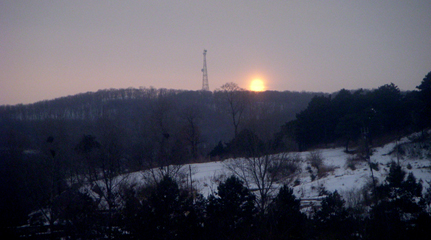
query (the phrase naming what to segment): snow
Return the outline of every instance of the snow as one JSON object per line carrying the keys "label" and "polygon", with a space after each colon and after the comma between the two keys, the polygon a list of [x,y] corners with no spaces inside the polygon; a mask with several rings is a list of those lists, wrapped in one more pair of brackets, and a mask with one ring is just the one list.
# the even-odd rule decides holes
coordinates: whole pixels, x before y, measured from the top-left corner
{"label": "snow", "polygon": [[[322,187],[331,192],[336,190],[342,195],[350,191],[358,191],[368,183],[371,182],[371,173],[367,162],[360,162],[356,164],[356,170],[347,169],[346,161],[350,154],[345,153],[343,148],[332,148],[330,149],[323,149],[319,150],[324,158],[324,165],[330,167],[334,170],[324,177],[311,181],[310,173],[305,170],[307,163],[305,159],[309,152],[305,152],[299,153],[303,160],[301,164],[302,171],[297,177],[300,182],[299,186],[292,186],[295,194],[298,198],[305,198],[307,199],[319,197],[319,191]],[[204,196],[207,196],[215,191],[219,181],[232,174],[224,166],[222,161],[205,163],[191,164],[194,173],[192,176],[194,187],[198,189]],[[379,171],[373,170],[374,175],[376,182],[381,183],[384,181],[389,171],[389,163],[398,159],[395,154],[389,155],[388,153],[392,152],[397,143],[393,142],[373,149],[373,153],[371,157],[371,161],[379,165]],[[429,167],[431,162],[429,159],[409,159],[401,158],[400,163],[404,170],[408,173],[412,172],[418,181],[422,183],[424,192],[428,188],[431,181],[431,171]],[[399,144],[409,142],[408,138],[404,138],[397,142]],[[413,168],[407,169],[409,163]],[[184,165],[187,170],[189,165]]]}
{"label": "snow", "polygon": [[[326,176],[312,180],[310,174],[306,169],[309,164],[306,159],[309,152],[295,153],[301,155],[301,172],[295,176],[300,185],[294,186],[292,180],[290,185],[294,190],[294,194],[301,199],[318,199],[322,197],[319,193],[323,189],[332,192],[336,190],[345,197],[353,192],[361,190],[366,184],[371,182],[371,174],[368,163],[364,161],[357,162],[355,170],[347,168],[346,161],[350,155],[345,153],[343,148],[318,149],[324,158],[323,162],[326,167],[332,170],[328,172]],[[227,161],[231,161],[233,159],[228,159],[223,161],[189,164],[182,166],[183,176],[187,176],[186,180],[182,179],[182,183],[190,187],[190,172],[191,174],[193,188],[197,189],[205,198],[216,191],[218,184],[232,174],[225,166]],[[382,183],[385,179],[389,170],[389,163],[397,160],[396,154],[390,154],[394,149],[397,143],[393,142],[385,145],[381,147],[373,148],[373,153],[371,157],[371,161],[378,164],[379,170],[372,170],[377,183]],[[428,188],[431,181],[430,159],[412,159],[400,158],[400,163],[404,170],[408,173],[412,172],[418,181],[422,183],[424,192]],[[144,177],[149,171],[141,171],[128,174],[126,178],[127,184],[135,184],[135,186],[142,186],[145,182]],[[409,143],[409,138],[402,138],[398,143]],[[117,178],[117,182],[124,181],[124,175]],[[407,169],[407,164],[411,164],[411,169]],[[280,187],[281,183],[274,187]]]}

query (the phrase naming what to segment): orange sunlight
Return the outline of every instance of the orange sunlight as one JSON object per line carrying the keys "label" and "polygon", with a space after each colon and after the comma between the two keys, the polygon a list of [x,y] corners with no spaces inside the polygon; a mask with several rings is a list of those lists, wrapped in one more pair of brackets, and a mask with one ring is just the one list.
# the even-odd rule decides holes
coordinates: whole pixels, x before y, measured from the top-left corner
{"label": "orange sunlight", "polygon": [[251,91],[255,91],[258,92],[263,91],[265,90],[265,86],[263,80],[259,79],[253,79],[251,82],[249,87]]}

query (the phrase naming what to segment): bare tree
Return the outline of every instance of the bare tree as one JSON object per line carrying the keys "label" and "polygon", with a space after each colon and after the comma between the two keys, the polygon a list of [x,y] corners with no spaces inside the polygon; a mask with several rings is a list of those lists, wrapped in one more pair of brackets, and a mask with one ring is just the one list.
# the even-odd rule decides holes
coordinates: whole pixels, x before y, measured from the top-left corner
{"label": "bare tree", "polygon": [[[155,183],[159,182],[163,177],[168,176],[172,178],[175,178],[181,168],[179,164],[178,158],[184,157],[182,155],[175,151],[182,147],[178,142],[179,127],[176,112],[176,106],[172,99],[172,94],[176,93],[165,89],[155,90],[154,96],[151,99],[150,109],[151,123],[151,138],[153,141],[152,146],[152,150],[154,153],[151,159],[147,163],[147,169],[149,169],[150,177]],[[145,176],[143,177],[147,178],[149,177]]]}
{"label": "bare tree", "polygon": [[38,149],[32,157],[38,160],[29,162],[27,166],[21,169],[25,174],[23,185],[29,193],[28,197],[35,207],[35,216],[40,214],[40,218],[36,221],[46,221],[49,226],[49,231],[52,231],[54,226],[59,219],[61,213],[55,207],[59,198],[64,192],[68,191],[69,187],[66,183],[66,179],[70,177],[66,175],[66,156],[70,153],[66,151],[66,130],[64,121],[58,120],[53,120],[49,119],[38,128],[40,139],[37,143]]}
{"label": "bare tree", "polygon": [[231,116],[234,128],[235,138],[238,134],[239,127],[244,117],[244,114],[247,108],[248,104],[247,92],[243,89],[239,87],[236,83],[231,82],[225,84],[220,87],[222,88],[215,90],[215,95],[218,99],[219,107],[225,112]]}
{"label": "bare tree", "polygon": [[25,173],[23,184],[28,193],[28,197],[35,208],[35,212],[29,215],[29,220],[30,224],[47,224],[49,227],[48,232],[51,232],[55,222],[58,218],[58,214],[55,212],[53,207],[57,197],[61,194],[60,182],[59,180],[60,176],[59,169],[58,158],[56,158],[56,151],[52,148],[53,136],[48,137],[47,143],[43,150],[37,157],[37,165],[33,162],[28,164],[23,170]]}
{"label": "bare tree", "polygon": [[254,132],[264,141],[268,141],[272,139],[275,132],[279,131],[279,126],[283,123],[280,123],[281,118],[275,114],[275,103],[264,99],[260,94],[262,93],[253,92],[249,92],[247,97],[248,99],[248,107],[246,113],[245,121],[243,125]]}
{"label": "bare tree", "polygon": [[93,136],[85,134],[81,140],[75,148],[81,157],[86,170],[84,175],[85,177],[84,186],[88,187],[93,197],[99,204],[99,209],[107,211],[106,222],[107,236],[112,239],[114,228],[114,215],[121,206],[118,201],[119,197],[119,189],[127,179],[128,175],[125,174],[124,163],[126,156],[124,150],[124,145],[122,139],[122,130],[114,120],[105,116],[97,121],[98,140]]}
{"label": "bare tree", "polygon": [[258,155],[242,158],[238,158],[227,160],[225,163],[225,167],[244,182],[247,187],[253,191],[257,191],[257,205],[261,210],[265,210],[278,184],[284,184],[290,182],[295,174],[299,169],[298,165],[299,161],[299,157],[292,156],[286,153],[270,155],[268,154],[262,155]]}
{"label": "bare tree", "polygon": [[191,149],[190,151],[193,158],[196,159],[198,150],[197,148],[199,143],[200,143],[200,133],[198,125],[199,123],[202,119],[202,115],[199,109],[190,106],[185,108],[184,108],[180,115],[181,115],[181,117],[185,122],[185,123],[182,128],[182,136],[190,147]]}

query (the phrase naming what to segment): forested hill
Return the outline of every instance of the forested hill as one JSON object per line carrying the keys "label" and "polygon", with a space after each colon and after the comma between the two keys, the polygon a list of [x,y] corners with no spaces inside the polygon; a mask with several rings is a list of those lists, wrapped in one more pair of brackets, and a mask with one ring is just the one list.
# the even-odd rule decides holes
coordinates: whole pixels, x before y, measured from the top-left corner
{"label": "forested hill", "polygon": [[[108,133],[117,136],[120,146],[125,146],[128,158],[141,159],[170,158],[180,156],[182,162],[208,155],[223,157],[245,155],[251,145],[262,145],[254,150],[264,147],[266,151],[276,152],[309,149],[318,146],[333,144],[343,144],[349,151],[349,144],[358,140],[360,136],[366,134],[371,140],[388,137],[385,141],[430,127],[431,119],[431,71],[425,77],[415,91],[403,92],[393,83],[371,90],[348,90],[344,89],[332,94],[305,92],[276,91],[252,92],[240,88],[234,83],[228,83],[213,92],[147,88],[110,89],[84,93],[26,105],[0,106],[1,135],[5,136],[0,143],[4,150],[9,138],[20,136],[22,145],[30,149],[39,149],[44,138],[62,133],[62,145],[74,146],[81,140],[83,135],[90,135],[102,141]],[[142,156],[150,151],[152,156]],[[160,149],[166,152],[160,154]]]}
{"label": "forested hill", "polygon": [[207,91],[195,91],[147,88],[128,88],[126,89],[110,89],[84,93],[55,99],[42,101],[31,104],[7,105],[0,106],[0,118],[3,137],[11,134],[25,136],[25,140],[21,140],[30,148],[38,148],[38,143],[43,142],[47,136],[55,136],[61,132],[68,136],[68,141],[74,146],[84,134],[90,134],[101,140],[103,133],[103,127],[109,119],[109,126],[115,126],[116,134],[122,136],[125,145],[136,145],[145,146],[145,141],[150,142],[158,141],[163,134],[170,137],[169,142],[191,142],[197,154],[205,155],[220,141],[228,141],[234,137],[235,133],[231,115],[224,97],[227,91],[244,93],[235,97],[235,111],[240,111],[241,115],[235,116],[238,123],[238,130],[255,128],[265,121],[272,124],[263,131],[271,137],[286,122],[295,118],[296,114],[305,109],[312,98],[317,95],[324,95],[323,93],[279,91],[253,92],[243,91],[243,89],[228,89],[211,92]]}
{"label": "forested hill", "polygon": [[[201,109],[209,111],[213,109],[214,101],[214,93],[206,91],[198,91],[167,89],[144,88],[113,89],[106,89],[95,92],[82,93],[70,96],[36,102],[31,104],[5,105],[0,105],[0,112],[2,117],[6,117],[17,120],[73,119],[86,120],[94,120],[106,114],[110,115],[114,114],[127,113],[125,109],[134,111],[145,110],[146,106],[150,104],[152,100],[159,99],[165,97],[169,98],[179,107],[193,106],[197,107],[206,106],[208,109]],[[304,109],[313,96],[318,95],[323,95],[323,93],[306,92],[276,91],[267,91],[263,92],[253,93],[253,100],[273,105],[273,108],[278,108],[290,117],[294,117],[297,112]]]}

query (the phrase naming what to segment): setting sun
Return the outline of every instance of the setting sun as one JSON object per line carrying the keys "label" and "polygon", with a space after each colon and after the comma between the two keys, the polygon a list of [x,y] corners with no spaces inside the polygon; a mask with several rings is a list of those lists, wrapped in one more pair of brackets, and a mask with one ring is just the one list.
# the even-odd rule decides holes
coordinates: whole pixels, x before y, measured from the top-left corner
{"label": "setting sun", "polygon": [[250,84],[250,90],[253,91],[263,91],[265,90],[265,86],[263,81],[260,79],[253,79]]}

